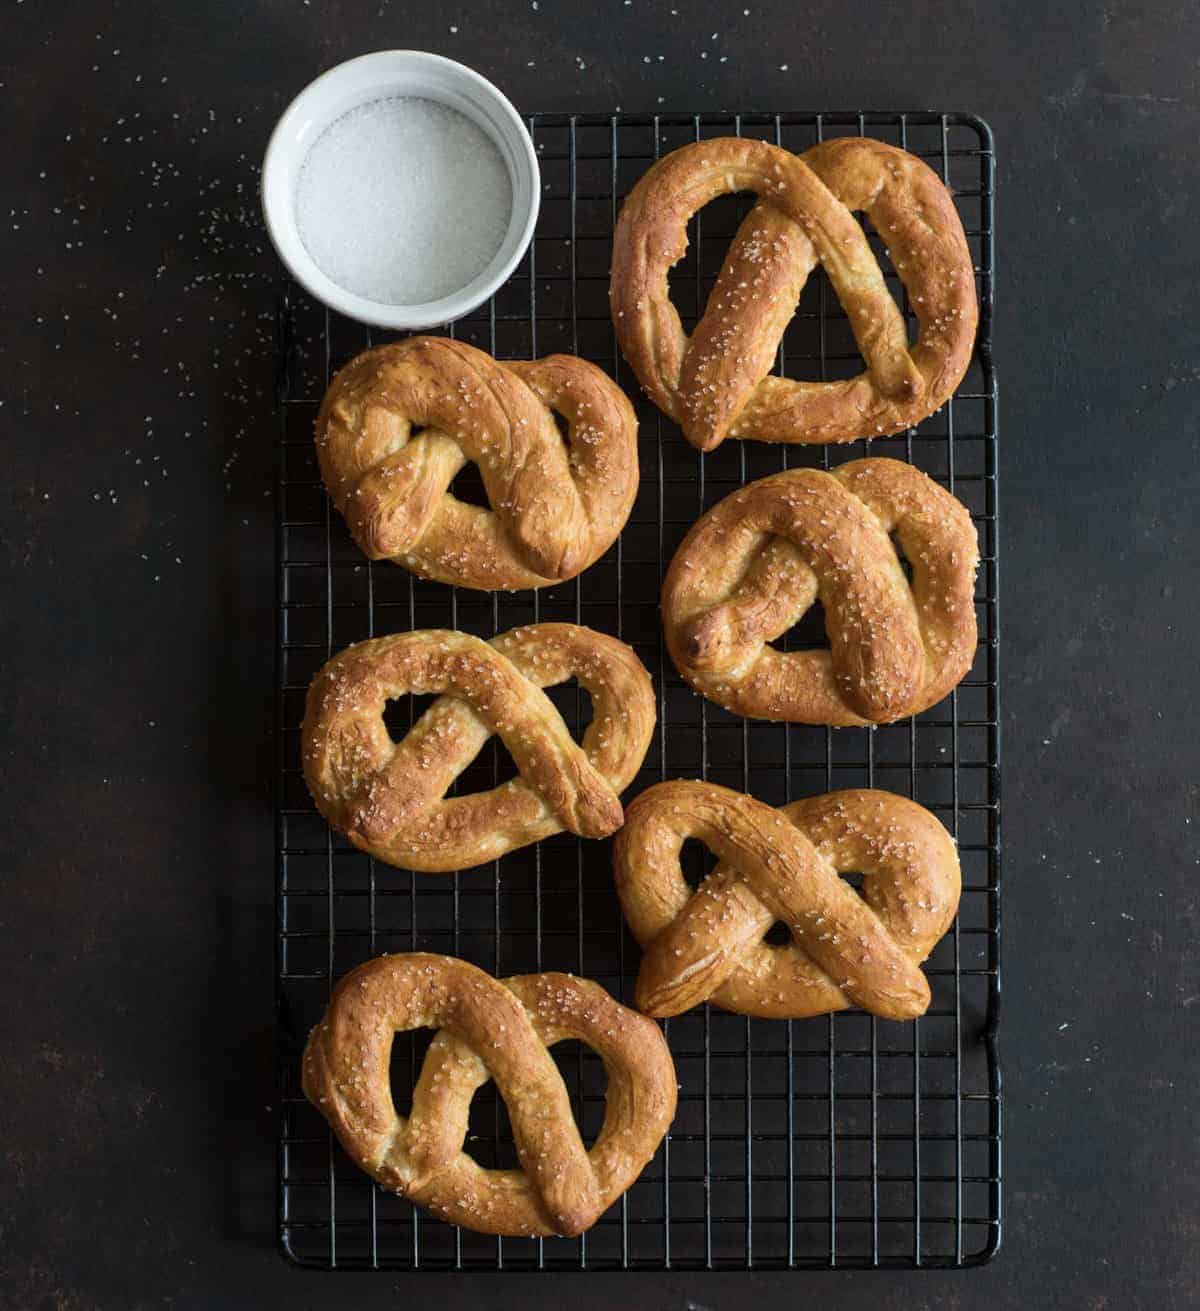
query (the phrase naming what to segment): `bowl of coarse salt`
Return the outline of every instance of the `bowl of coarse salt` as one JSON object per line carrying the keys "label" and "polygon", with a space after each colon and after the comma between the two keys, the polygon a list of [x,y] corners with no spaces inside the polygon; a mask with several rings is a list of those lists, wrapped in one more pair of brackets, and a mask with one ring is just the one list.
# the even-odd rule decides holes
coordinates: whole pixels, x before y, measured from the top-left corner
{"label": "bowl of coarse salt", "polygon": [[274,246],[290,273],[310,294],[339,313],[369,324],[400,330],[431,327],[458,319],[484,303],[509,277],[529,246],[538,214],[541,181],[532,139],[515,108],[495,86],[466,65],[424,51],[388,50],[361,56],[332,68],[306,87],[287,108],[272,134],[264,159],[261,188],[264,217]]}

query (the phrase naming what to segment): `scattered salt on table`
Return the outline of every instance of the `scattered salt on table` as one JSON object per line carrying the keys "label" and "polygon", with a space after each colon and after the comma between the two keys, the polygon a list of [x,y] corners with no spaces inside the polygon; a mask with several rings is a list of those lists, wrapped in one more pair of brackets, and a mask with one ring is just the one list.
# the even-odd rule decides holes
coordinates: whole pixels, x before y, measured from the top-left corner
{"label": "scattered salt on table", "polygon": [[347,290],[382,304],[421,304],[456,292],[482,272],[500,247],[510,220],[512,202],[511,181],[500,151],[482,129],[460,112],[427,99],[397,97],[368,102],[337,119],[316,138],[304,161],[297,184],[296,213],[299,234],[310,256],[327,276]]}

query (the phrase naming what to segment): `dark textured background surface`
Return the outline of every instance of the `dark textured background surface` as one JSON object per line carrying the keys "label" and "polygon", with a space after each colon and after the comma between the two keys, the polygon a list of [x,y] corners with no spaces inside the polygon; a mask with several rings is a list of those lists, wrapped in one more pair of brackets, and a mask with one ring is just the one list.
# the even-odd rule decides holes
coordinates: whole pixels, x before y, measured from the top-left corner
{"label": "dark textured background surface", "polygon": [[[0,1304],[20,1308],[387,1306],[404,1297],[436,1297],[448,1306],[717,1307],[813,1298],[833,1308],[1190,1308],[1200,1303],[1200,1175],[1195,1124],[1200,1004],[1195,696],[1199,330],[1196,314],[1200,26],[1191,3],[919,4],[547,0],[405,5],[386,0],[64,5],[3,0],[0,81],[7,111],[0,392],[7,469],[3,523],[3,830],[0,1235]],[[474,63],[525,109],[928,107],[974,110],[994,125],[999,153],[997,358],[1002,386],[1006,895],[1006,1243],[990,1268],[962,1273],[524,1278],[319,1276],[288,1269],[272,1247],[270,742],[273,617],[271,314],[276,273],[257,220],[256,162],[283,103],[322,68],[389,44],[428,48]]]}

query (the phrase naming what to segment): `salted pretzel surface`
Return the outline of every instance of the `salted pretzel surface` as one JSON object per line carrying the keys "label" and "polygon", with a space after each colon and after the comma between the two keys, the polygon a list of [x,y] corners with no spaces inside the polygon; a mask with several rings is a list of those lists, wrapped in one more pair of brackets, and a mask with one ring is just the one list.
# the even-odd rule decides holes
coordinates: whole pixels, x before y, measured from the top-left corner
{"label": "salted pretzel surface", "polygon": [[[517,1236],[576,1235],[587,1229],[634,1182],[661,1142],[676,1109],[676,1075],[668,1048],[655,1022],[620,1005],[596,983],[565,974],[544,973],[497,980],[464,960],[414,952],[374,959],[349,972],[336,987],[324,1018],[311,1033],[303,1057],[304,1093],[329,1121],[349,1156],[375,1179],[449,1221],[483,1233]],[[608,1078],[605,1123],[590,1150],[582,1143],[565,1086],[548,1048],[568,1037],[582,1041],[601,1055]],[[521,1169],[484,1169],[464,1150],[472,1096],[492,1078],[507,1106]],[[421,1027],[437,1029],[413,1090],[409,1116],[397,1113],[390,1088],[389,1063],[394,1033]]]}
{"label": "salted pretzel surface", "polygon": [[[319,810],[330,824],[361,849],[392,865],[440,873],[476,865],[565,829],[585,837],[607,836],[622,824],[620,795],[645,758],[657,714],[650,678],[631,648],[611,637],[574,624],[546,623],[511,630],[488,641],[454,630],[423,630],[372,639],[349,647],[327,662],[309,687],[301,735],[304,776]],[[491,790],[450,797],[446,792],[493,734],[498,734],[517,765],[520,775]],[[580,743],[576,743],[555,706],[542,689],[574,678],[591,695],[594,713]],[[409,694],[440,693],[400,742],[393,741],[382,718],[388,701]]]}
{"label": "salted pretzel surface", "polygon": [[[316,446],[323,480],[361,550],[371,559],[388,559],[434,581],[483,590],[535,588],[576,576],[609,548],[627,520],[638,485],[637,424],[629,399],[600,369],[574,356],[556,355],[533,361],[500,361],[461,341],[432,337],[417,337],[363,351],[333,377],[316,423]],[[468,504],[450,492],[452,481],[468,461],[478,465],[491,508]],[[556,412],[566,420],[566,443],[555,425]]]}
{"label": "salted pretzel surface", "polygon": [[[938,409],[956,388],[969,363],[979,315],[971,254],[951,195],[936,174],[916,156],[876,140],[846,137],[827,141],[798,156],[766,142],[723,137],[685,145],[651,166],[623,204],[615,233],[610,298],[618,343],[646,392],[699,450],[710,450],[728,437],[775,442],[830,443],[902,431]],[[790,380],[771,375],[782,338],[810,272],[821,262],[845,311],[867,370],[852,379],[826,382]],[[753,191],[759,198],[735,235],[699,323],[689,339],[668,291],[668,272],[686,253],[688,220],[707,203],[723,193]],[[889,252],[918,323],[918,339],[909,345],[905,322],[854,211],[864,212]]]}
{"label": "salted pretzel surface", "polygon": [[[962,881],[954,842],[936,818],[912,801],[881,790],[846,790],[799,800],[777,810],[743,794],[708,783],[676,780],[654,785],[631,802],[613,854],[616,884],[625,917],[644,951],[636,992],[638,1009],[655,1016],[676,1015],[707,1000],[730,1011],[765,1017],[799,1018],[856,1006],[885,1018],[903,1020],[925,1013],[930,1001],[929,985],[919,966],[954,920]],[[680,849],[688,838],[699,838],[720,861],[694,893],[680,869]],[[786,925],[791,941],[777,946],[763,940],[776,921]],[[840,876],[851,871],[862,875],[861,894]]]}
{"label": "salted pretzel surface", "polygon": [[[688,532],[671,561],[662,591],[662,614],[667,647],[679,671],[698,692],[737,713],[750,717],[839,726],[893,721],[935,705],[962,679],[974,660],[978,640],[973,594],[979,541],[968,511],[955,497],[914,466],[890,459],[863,459],[832,470],[793,469],[747,484],[712,507]],[[781,651],[769,644],[793,626],[817,599],[822,603],[830,649]],[[890,535],[895,534],[912,574],[907,577]]]}

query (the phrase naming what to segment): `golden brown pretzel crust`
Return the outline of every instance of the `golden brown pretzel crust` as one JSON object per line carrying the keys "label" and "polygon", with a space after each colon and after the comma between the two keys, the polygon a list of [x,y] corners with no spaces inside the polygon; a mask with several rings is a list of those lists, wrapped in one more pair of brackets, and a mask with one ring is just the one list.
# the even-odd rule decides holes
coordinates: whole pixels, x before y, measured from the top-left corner
{"label": "golden brown pretzel crust", "polygon": [[[635,996],[640,1010],[655,1016],[676,1015],[707,1000],[735,1013],[795,1019],[856,1006],[882,1017],[901,1020],[925,1013],[931,996],[920,965],[951,924],[962,885],[955,844],[940,823],[917,803],[880,790],[849,790],[803,799],[777,810],[729,789],[699,782],[671,781],[653,786],[631,802],[613,854],[617,889],[629,927],[645,950]],[[684,840],[700,838],[721,861],[693,894],[678,863]],[[787,924],[794,940],[782,947],[762,941],[776,920]],[[861,896],[838,875],[846,871],[863,874]]]}
{"label": "golden brown pretzel crust", "polygon": [[[607,836],[623,822],[619,793],[631,782],[647,751],[657,713],[650,678],[631,648],[613,638],[578,625],[550,623],[514,629],[489,641],[451,630],[417,631],[369,640],[347,648],[324,665],[309,688],[301,734],[305,780],[322,815],[357,846],[391,865],[440,873],[476,865],[565,829],[586,837]],[[489,791],[446,798],[444,794],[494,733],[500,734],[521,775]],[[541,689],[575,677],[591,696],[594,712],[580,745],[573,740],[560,714]],[[398,745],[391,739],[382,718],[387,701],[408,694],[441,693]]]}
{"label": "golden brown pretzel crust", "polygon": [[[750,717],[839,726],[893,721],[935,705],[962,679],[974,660],[977,638],[973,594],[978,555],[977,535],[966,508],[922,471],[890,458],[849,462],[829,473],[811,469],[790,470],[746,485],[714,506],[688,532],[671,562],[661,594],[666,646],[680,672],[698,692],[737,713]],[[781,652],[768,644],[788,630],[819,597],[824,607],[830,650]],[[895,532],[913,573],[910,585],[889,538]]]}
{"label": "golden brown pretzel crust", "polygon": [[[615,231],[610,298],[618,342],[646,392],[699,450],[711,450],[728,436],[775,442],[830,443],[903,431],[940,407],[956,388],[969,363],[978,317],[972,258],[948,189],[925,163],[904,151],[867,138],[838,138],[797,156],[765,142],[724,137],[683,146],[653,165],[626,198]],[[792,381],[768,375],[811,268],[821,261],[847,314],[868,370],[853,379],[833,382]],[[668,293],[668,271],[686,253],[688,219],[723,192],[753,191],[760,197],[731,244],[703,317],[689,341]],[[889,250],[919,324],[919,338],[910,350],[905,326],[862,228],[852,214],[864,211]]]}
{"label": "golden brown pretzel crust", "polygon": [[[626,395],[599,369],[573,356],[557,355],[534,361],[500,362],[461,341],[417,337],[362,352],[337,373],[326,393],[316,424],[317,452],[324,481],[359,547],[372,559],[387,558],[429,579],[484,590],[532,588],[571,578],[593,563],[614,542],[630,512],[638,485],[637,424]],[[492,509],[462,503],[448,491],[453,478],[469,460],[478,464]],[[555,410],[568,421],[566,447],[553,420]]]}
{"label": "golden brown pretzel crust", "polygon": [[[666,1043],[655,1023],[620,1005],[594,982],[555,972],[497,980],[462,959],[415,952],[371,960],[348,973],[336,987],[324,1019],[310,1034],[303,1058],[303,1091],[330,1123],[349,1156],[375,1179],[454,1223],[479,1232],[514,1236],[575,1235],[587,1229],[632,1185],[661,1142],[676,1110],[676,1075]],[[547,1047],[565,1038],[577,1038],[599,1052],[608,1076],[605,1122],[590,1151],[581,1142],[564,1084]],[[472,1095],[491,1077],[507,1105],[521,1170],[483,1169],[463,1150]],[[413,1092],[411,1115],[398,1115],[390,1095],[389,1062],[394,1033],[420,1027],[437,1028]]]}

